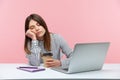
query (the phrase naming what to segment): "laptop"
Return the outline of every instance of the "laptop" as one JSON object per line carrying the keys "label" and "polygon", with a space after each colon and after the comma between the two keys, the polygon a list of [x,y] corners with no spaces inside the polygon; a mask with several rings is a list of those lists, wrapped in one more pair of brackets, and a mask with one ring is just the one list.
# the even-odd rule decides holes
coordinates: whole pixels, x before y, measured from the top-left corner
{"label": "laptop", "polygon": [[73,54],[72,52],[72,57],[71,57],[68,69],[63,69],[60,67],[50,68],[53,70],[54,70],[65,73],[77,73],[81,72],[92,71],[101,70],[104,63],[105,59],[110,43],[111,42],[96,42],[92,43],[77,43],[74,47]]}

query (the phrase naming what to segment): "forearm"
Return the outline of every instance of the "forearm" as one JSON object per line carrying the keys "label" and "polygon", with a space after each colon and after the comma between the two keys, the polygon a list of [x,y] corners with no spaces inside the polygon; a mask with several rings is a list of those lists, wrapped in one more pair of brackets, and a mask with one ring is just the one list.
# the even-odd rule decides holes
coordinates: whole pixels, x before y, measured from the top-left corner
{"label": "forearm", "polygon": [[30,65],[35,66],[39,66],[40,64],[40,59],[36,58],[39,56],[35,56],[37,55],[32,53],[29,55],[27,55],[28,61]]}
{"label": "forearm", "polygon": [[68,55],[66,59],[62,59],[61,62],[61,66],[63,69],[67,69],[69,67],[70,61],[72,55],[72,51],[69,55],[69,57]]}
{"label": "forearm", "polygon": [[61,60],[61,65],[62,69],[67,69],[69,65],[70,60],[68,59],[64,60]]}
{"label": "forearm", "polygon": [[28,54],[27,57],[29,61],[29,64],[35,66],[39,66],[40,64],[40,54],[41,50],[39,46],[38,48],[38,41],[37,40],[33,40],[32,42],[30,52],[31,50],[31,54]]}

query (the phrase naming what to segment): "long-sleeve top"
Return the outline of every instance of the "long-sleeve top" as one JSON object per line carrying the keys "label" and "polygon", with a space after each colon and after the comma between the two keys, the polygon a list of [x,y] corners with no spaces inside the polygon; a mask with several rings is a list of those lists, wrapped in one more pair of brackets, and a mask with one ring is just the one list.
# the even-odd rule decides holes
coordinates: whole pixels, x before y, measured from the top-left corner
{"label": "long-sleeve top", "polygon": [[[68,46],[67,42],[62,38],[64,37],[59,36],[61,35],[51,33],[50,35],[51,39],[51,51],[48,51],[51,53],[53,53],[53,58],[56,59],[60,60],[61,62],[61,66],[63,69],[68,68],[70,61],[70,60],[72,53],[72,49]],[[40,56],[41,53],[48,53],[49,52],[44,49],[44,41],[32,40],[31,44],[31,48],[30,46],[29,49],[31,52],[31,54],[27,54],[26,57],[28,58],[29,64],[35,66],[39,66],[41,62],[42,63],[43,62]],[[65,59],[61,59],[61,53],[65,54],[67,58]]]}

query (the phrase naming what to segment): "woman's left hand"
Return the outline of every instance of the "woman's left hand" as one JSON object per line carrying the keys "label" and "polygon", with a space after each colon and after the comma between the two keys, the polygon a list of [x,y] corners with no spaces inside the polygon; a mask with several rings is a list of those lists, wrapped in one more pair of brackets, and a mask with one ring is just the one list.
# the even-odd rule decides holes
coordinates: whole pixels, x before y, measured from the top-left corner
{"label": "woman's left hand", "polygon": [[53,59],[50,59],[46,60],[46,64],[45,62],[46,67],[57,67],[61,66],[61,61],[59,60]]}

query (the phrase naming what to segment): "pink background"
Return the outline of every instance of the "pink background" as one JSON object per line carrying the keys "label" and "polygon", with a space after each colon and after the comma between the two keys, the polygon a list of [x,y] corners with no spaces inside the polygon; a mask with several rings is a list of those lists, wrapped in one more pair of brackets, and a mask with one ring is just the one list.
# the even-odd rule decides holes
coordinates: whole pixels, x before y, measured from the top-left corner
{"label": "pink background", "polygon": [[111,43],[106,59],[105,63],[120,63],[120,0],[0,0],[0,62],[3,63],[7,62],[7,63],[11,62],[16,63],[27,62],[27,60],[25,57],[25,53],[23,49],[24,43],[24,23],[25,19],[28,15],[32,13],[36,13],[42,16],[45,20],[48,26],[50,31],[56,33],[61,34],[66,40],[70,46],[72,48],[73,48],[75,43],[82,42],[96,42],[107,41],[111,42]]}

